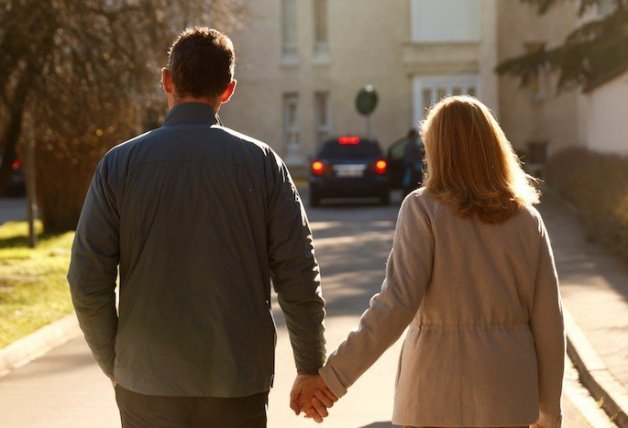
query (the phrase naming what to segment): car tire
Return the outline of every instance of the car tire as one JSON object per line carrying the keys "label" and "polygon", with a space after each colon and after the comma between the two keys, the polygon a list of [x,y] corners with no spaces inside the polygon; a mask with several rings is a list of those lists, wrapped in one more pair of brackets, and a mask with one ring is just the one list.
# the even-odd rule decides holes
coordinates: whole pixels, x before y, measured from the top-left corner
{"label": "car tire", "polygon": [[309,203],[310,207],[319,207],[320,205],[320,201],[321,199],[319,194],[312,189],[310,190]]}
{"label": "car tire", "polygon": [[381,194],[379,198],[380,200],[380,204],[384,206],[386,206],[390,205],[390,193],[389,191],[385,191],[385,192]]}

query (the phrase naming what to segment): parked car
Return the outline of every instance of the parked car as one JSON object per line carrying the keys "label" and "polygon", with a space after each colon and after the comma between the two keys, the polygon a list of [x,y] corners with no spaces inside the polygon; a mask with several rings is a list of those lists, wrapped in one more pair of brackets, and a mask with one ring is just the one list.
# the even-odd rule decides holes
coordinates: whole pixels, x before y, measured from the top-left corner
{"label": "parked car", "polygon": [[379,145],[376,140],[355,136],[343,136],[325,141],[311,163],[309,183],[310,189],[310,205],[314,207],[320,205],[321,199],[339,197],[371,197],[378,198],[381,204],[387,205],[390,201],[390,188],[388,174],[388,164]]}
{"label": "parked car", "polygon": [[22,196],[26,193],[26,185],[25,174],[23,168],[22,162],[19,160],[15,160],[11,166],[12,171],[10,183],[3,196],[15,197]]}

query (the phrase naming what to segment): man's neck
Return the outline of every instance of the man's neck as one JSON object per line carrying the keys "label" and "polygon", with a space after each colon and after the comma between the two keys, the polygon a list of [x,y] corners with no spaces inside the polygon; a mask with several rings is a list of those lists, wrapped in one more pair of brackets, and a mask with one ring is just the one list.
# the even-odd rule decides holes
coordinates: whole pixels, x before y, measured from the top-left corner
{"label": "man's neck", "polygon": [[221,104],[220,100],[216,99],[215,100],[211,100],[205,97],[183,97],[181,98],[173,98],[168,100],[168,104],[169,110],[173,108],[178,105],[186,103],[199,103],[204,104],[212,108],[216,114],[219,111]]}

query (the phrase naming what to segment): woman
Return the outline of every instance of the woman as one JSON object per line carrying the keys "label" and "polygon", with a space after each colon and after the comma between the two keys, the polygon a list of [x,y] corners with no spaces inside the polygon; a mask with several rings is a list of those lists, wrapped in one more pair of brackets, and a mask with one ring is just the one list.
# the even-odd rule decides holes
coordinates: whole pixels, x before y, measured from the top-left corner
{"label": "woman", "polygon": [[[292,397],[295,401],[301,391],[301,407],[318,418],[312,410],[333,404],[322,391],[327,387],[338,398],[408,328],[398,366],[393,423],[411,427],[488,427],[539,426],[545,428],[561,427],[561,398],[565,344],[558,282],[548,235],[540,215],[532,206],[538,199],[538,193],[531,184],[504,134],[486,106],[471,96],[455,96],[444,99],[431,110],[421,127],[429,171],[423,188],[413,192],[403,201],[381,291],[373,297],[358,326],[331,355],[319,374]],[[314,387],[320,388],[311,401]]]}

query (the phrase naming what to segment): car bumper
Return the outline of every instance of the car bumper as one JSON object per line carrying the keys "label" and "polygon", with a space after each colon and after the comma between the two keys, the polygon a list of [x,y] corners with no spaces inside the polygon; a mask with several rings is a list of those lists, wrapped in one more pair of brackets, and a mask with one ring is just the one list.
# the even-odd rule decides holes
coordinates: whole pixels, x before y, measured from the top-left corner
{"label": "car bumper", "polygon": [[310,177],[309,183],[310,185],[310,191],[316,193],[318,197],[379,197],[383,194],[389,191],[390,187],[388,177],[372,177],[350,178],[344,178]]}

